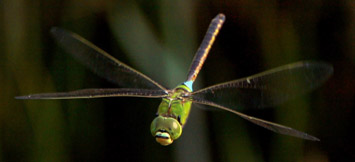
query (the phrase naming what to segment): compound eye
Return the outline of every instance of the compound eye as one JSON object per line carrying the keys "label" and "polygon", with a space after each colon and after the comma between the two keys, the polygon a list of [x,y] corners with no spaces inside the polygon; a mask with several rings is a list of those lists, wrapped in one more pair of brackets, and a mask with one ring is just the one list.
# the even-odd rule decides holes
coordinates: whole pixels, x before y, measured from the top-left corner
{"label": "compound eye", "polygon": [[158,137],[160,142],[169,143],[170,140],[175,140],[180,137],[181,133],[182,133],[182,129],[181,125],[178,120],[175,119],[171,117],[167,117],[157,116],[153,121],[151,125],[151,132],[154,137]]}

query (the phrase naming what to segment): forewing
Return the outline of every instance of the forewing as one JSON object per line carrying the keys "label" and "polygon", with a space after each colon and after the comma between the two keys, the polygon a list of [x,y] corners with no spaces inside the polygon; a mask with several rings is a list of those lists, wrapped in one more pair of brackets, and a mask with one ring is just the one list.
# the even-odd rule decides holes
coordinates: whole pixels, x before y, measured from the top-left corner
{"label": "forewing", "polygon": [[167,90],[165,88],[148,77],[116,59],[101,49],[97,47],[85,39],[78,35],[65,30],[55,27],[51,29],[51,33],[58,43],[64,49],[76,59],[94,72],[98,75],[114,83],[127,88],[157,89]]}
{"label": "forewing", "polygon": [[334,70],[331,65],[321,62],[298,62],[296,63],[290,64],[260,73],[252,76],[219,84],[202,89],[192,93],[192,98],[198,100],[203,100],[210,101],[219,105],[236,109],[255,107],[257,108],[277,105],[282,103],[287,100],[310,91],[318,87],[328,79]]}
{"label": "forewing", "polygon": [[75,91],[67,92],[47,93],[35,94],[24,96],[18,96],[14,98],[19,99],[69,99],[88,98],[92,98],[113,97],[134,97],[155,98],[166,97],[166,92],[162,90],[139,89],[113,88],[111,89],[84,89]]}

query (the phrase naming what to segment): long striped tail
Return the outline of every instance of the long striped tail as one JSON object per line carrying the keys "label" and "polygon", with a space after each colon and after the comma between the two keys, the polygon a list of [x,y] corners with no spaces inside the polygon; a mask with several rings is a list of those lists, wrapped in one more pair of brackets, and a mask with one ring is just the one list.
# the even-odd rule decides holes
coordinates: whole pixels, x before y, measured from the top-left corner
{"label": "long striped tail", "polygon": [[190,67],[186,83],[191,84],[191,86],[201,69],[203,64],[205,61],[213,43],[223,24],[225,20],[225,15],[221,13],[214,18],[211,22],[204,38],[199,48],[196,53],[192,63]]}

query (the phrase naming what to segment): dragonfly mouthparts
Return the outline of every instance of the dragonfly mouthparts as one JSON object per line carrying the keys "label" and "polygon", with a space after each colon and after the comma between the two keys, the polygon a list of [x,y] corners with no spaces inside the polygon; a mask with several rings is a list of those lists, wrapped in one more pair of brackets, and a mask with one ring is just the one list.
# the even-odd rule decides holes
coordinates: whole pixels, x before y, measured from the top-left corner
{"label": "dragonfly mouthparts", "polygon": [[170,137],[161,135],[161,134],[154,136],[157,138],[170,139]]}

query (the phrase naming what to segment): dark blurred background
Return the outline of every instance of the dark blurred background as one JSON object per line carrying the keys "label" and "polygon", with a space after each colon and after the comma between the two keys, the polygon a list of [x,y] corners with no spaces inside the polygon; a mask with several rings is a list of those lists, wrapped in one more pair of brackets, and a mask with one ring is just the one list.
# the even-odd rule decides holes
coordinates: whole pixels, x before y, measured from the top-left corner
{"label": "dark blurred background", "polygon": [[[148,1],[78,0],[74,1],[52,0],[0,0],[0,161],[253,161],[355,161],[355,144],[353,127],[354,119],[354,94],[355,90],[354,15],[355,3],[351,0],[305,0],[297,1],[285,0],[260,2],[256,1],[172,1],[168,0]],[[45,92],[66,91],[87,88],[99,88],[118,87],[92,73],[67,54],[54,42],[49,33],[51,27],[56,26],[75,32],[89,40],[115,57],[149,76],[166,87],[173,88],[185,79],[189,65],[203,37],[212,18],[219,13],[225,13],[226,21],[198,78],[195,89],[254,74],[278,66],[302,60],[318,60],[328,62],[334,66],[334,74],[324,85],[310,93],[276,107],[264,109],[244,109],[243,113],[292,127],[320,138],[321,142],[314,142],[277,134],[248,122],[230,113],[222,111],[206,111],[202,109],[194,108],[182,136],[170,146],[165,147],[158,144],[150,133],[150,123],[155,116],[160,99],[121,98],[86,99],[78,100],[15,100],[14,96]]]}

